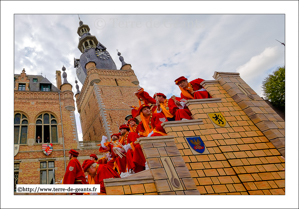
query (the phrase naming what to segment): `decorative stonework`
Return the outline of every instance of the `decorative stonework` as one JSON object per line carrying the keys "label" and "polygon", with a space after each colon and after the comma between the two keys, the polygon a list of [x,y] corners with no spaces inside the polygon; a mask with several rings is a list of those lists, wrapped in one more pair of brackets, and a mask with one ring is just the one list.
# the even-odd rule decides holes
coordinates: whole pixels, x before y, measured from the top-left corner
{"label": "decorative stonework", "polygon": [[199,193],[182,157],[174,141],[174,136],[158,136],[156,137],[142,137],[138,139],[149,167],[154,179],[155,185],[157,189],[158,194],[163,195],[169,194],[176,195],[191,194],[195,194],[199,195]]}

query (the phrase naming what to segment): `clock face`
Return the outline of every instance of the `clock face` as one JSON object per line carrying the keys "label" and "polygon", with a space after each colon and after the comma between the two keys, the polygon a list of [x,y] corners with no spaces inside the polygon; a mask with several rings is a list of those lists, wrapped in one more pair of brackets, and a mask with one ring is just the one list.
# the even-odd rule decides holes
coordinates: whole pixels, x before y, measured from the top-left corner
{"label": "clock face", "polygon": [[95,52],[96,56],[100,58],[101,59],[105,60],[109,59],[110,56],[108,52],[107,51],[103,51],[97,50]]}

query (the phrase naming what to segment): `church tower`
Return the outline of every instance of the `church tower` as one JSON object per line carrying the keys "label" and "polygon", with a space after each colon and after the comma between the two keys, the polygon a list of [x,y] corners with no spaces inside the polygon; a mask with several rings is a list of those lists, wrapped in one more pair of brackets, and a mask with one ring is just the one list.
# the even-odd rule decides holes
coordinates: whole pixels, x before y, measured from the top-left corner
{"label": "church tower", "polygon": [[134,94],[139,89],[139,82],[130,64],[125,63],[124,59],[118,51],[118,55],[122,65],[121,69],[118,70],[106,47],[98,41],[96,37],[91,35],[89,26],[85,24],[80,20],[77,32],[80,37],[79,39],[78,48],[82,53],[79,59],[74,58],[74,65],[78,79],[83,84],[81,91],[77,87],[76,100],[77,106],[80,117],[83,137],[83,141],[100,141],[103,135],[110,137],[114,133],[118,133],[118,127],[125,122],[125,117],[131,113],[130,105],[138,106],[138,101]]}

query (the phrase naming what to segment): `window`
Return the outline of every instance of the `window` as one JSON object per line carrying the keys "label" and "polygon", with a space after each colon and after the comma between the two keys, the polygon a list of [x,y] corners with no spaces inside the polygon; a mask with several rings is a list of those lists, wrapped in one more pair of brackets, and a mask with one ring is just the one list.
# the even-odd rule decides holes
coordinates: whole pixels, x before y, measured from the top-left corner
{"label": "window", "polygon": [[24,114],[18,113],[16,113],[14,117],[14,144],[27,144],[27,138],[28,126],[28,122],[27,118]]}
{"label": "window", "polygon": [[54,161],[42,161],[44,162],[40,162],[40,184],[55,184],[55,166]]}
{"label": "window", "polygon": [[16,185],[18,184],[19,170],[20,163],[14,163],[14,192],[16,192]]}
{"label": "window", "polygon": [[41,91],[50,91],[51,85],[49,84],[41,84]]}
{"label": "window", "polygon": [[21,91],[25,91],[25,84],[23,84],[19,83],[18,90]]}
{"label": "window", "polygon": [[38,81],[38,79],[37,78],[33,78],[33,83],[37,83]]}
{"label": "window", "polygon": [[37,144],[38,142],[37,140],[38,136],[41,138],[41,143],[58,143],[57,121],[57,120],[52,114],[46,113],[42,113],[44,114],[39,115],[36,121],[36,137],[35,137]]}

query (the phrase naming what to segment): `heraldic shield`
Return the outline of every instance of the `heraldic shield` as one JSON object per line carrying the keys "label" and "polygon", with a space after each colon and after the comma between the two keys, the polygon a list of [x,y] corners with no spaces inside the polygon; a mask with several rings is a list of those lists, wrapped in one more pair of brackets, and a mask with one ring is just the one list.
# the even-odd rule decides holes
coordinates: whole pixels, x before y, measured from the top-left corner
{"label": "heraldic shield", "polygon": [[47,155],[47,156],[51,154],[53,149],[53,147],[52,143],[48,144],[42,144],[42,149],[45,155]]}
{"label": "heraldic shield", "polygon": [[205,145],[201,138],[199,136],[197,137],[190,137],[186,138],[189,144],[195,151],[199,153],[203,153],[205,150]]}
{"label": "heraldic shield", "polygon": [[219,112],[217,113],[209,113],[208,115],[213,122],[214,123],[219,126],[224,127],[225,127],[226,123],[226,121],[223,115]]}

